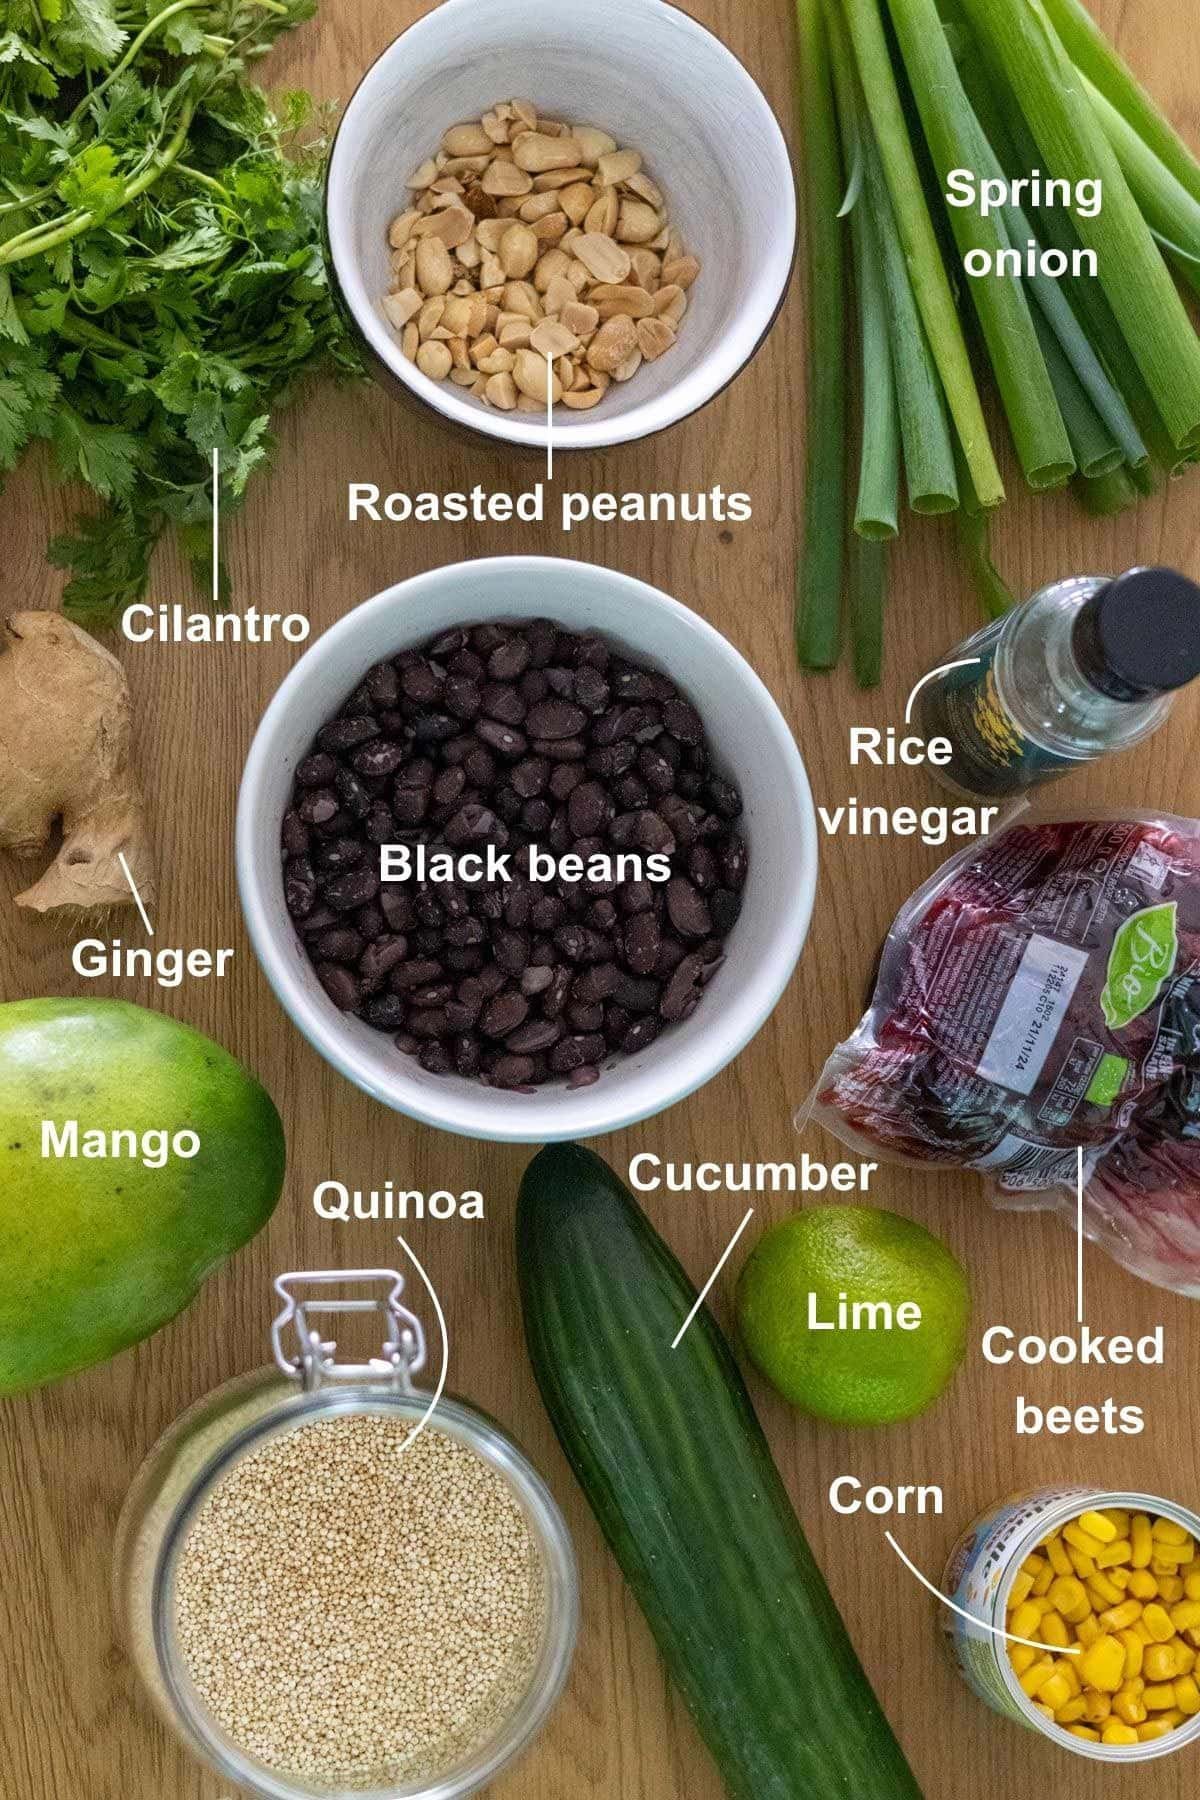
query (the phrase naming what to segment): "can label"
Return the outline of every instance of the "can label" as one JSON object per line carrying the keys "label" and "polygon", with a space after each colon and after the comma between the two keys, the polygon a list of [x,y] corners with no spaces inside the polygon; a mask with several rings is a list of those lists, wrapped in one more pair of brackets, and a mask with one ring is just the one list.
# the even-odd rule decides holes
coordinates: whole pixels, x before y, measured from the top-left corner
{"label": "can label", "polygon": [[983,796],[1008,796],[1055,778],[1079,766],[1077,762],[1044,748],[1022,731],[1000,699],[995,678],[995,659],[1004,620],[998,620],[964,643],[960,653],[976,661],[947,670],[923,689],[920,701],[923,735],[948,737],[953,748],[953,758],[944,773],[963,790]]}
{"label": "can label", "polygon": [[1083,1511],[1096,1490],[1082,1487],[1049,1488],[1004,1501],[971,1524],[951,1554],[944,1581],[944,1593],[971,1618],[945,1609],[941,1619],[954,1662],[975,1693],[997,1712],[1034,1730],[1005,1685],[1002,1660],[1007,1656],[1005,1640],[993,1633],[1005,1625],[1000,1595],[1019,1549],[1031,1541],[1032,1528],[1045,1518],[1044,1535],[1048,1535],[1065,1508]]}

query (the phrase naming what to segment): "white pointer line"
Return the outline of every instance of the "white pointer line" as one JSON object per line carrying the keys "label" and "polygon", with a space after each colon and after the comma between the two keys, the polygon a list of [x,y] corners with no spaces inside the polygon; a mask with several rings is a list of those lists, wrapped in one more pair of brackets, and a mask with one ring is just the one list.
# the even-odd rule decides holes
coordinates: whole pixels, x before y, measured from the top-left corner
{"label": "white pointer line", "polygon": [[406,1452],[426,1428],[440,1403],[446,1385],[449,1359],[449,1339],[445,1315],[439,1298],[431,1280],[423,1265],[404,1237],[398,1234],[397,1240],[417,1270],[431,1298],[437,1319],[442,1342],[442,1353],[440,1371],[434,1392],[416,1427],[401,1447],[401,1453]]}
{"label": "white pointer line", "polygon": [[693,1321],[739,1240],[754,1213],[754,1209],[750,1207],[713,1271],[672,1343],[671,1350],[676,1349]]}
{"label": "white pointer line", "polygon": [[153,937],[155,933],[143,901],[132,874],[124,853],[118,851],[118,860],[132,894],[141,917],[142,922],[148,935]]}
{"label": "white pointer line", "polygon": [[212,597],[214,605],[219,604],[220,594],[219,521],[220,495],[220,452],[215,446],[212,452],[212,475],[213,481],[212,504]]}
{"label": "white pointer line", "polygon": [[547,480],[552,482],[554,478],[553,409],[554,405],[552,387],[554,378],[553,359],[551,353],[546,353],[547,399],[546,419],[547,433]]}
{"label": "white pointer line", "polygon": [[1052,1646],[1011,1634],[991,1625],[960,1607],[946,1596],[927,1579],[906,1554],[889,1530],[884,1534],[887,1541],[903,1563],[924,1587],[947,1608],[963,1619],[994,1636],[1009,1642],[1049,1652],[1053,1656],[1082,1654],[1083,1646],[1063,1647]]}
{"label": "white pointer line", "polygon": [[1084,1286],[1084,1194],[1085,1184],[1084,1151],[1082,1144],[1078,1149],[1077,1201],[1077,1322],[1081,1325],[1085,1323]]}
{"label": "white pointer line", "polygon": [[905,725],[911,724],[913,706],[918,695],[924,686],[939,676],[956,668],[975,665],[983,661],[978,656],[950,662],[929,672],[917,683],[909,697],[905,711]]}

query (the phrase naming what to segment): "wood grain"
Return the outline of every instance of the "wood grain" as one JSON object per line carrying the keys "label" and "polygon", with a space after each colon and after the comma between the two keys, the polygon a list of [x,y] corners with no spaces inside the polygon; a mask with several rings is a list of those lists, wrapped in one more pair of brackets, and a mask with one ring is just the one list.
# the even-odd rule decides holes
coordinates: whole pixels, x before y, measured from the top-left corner
{"label": "wood grain", "polygon": [[[211,1282],[185,1317],[115,1364],[0,1408],[0,1798],[15,1800],[219,1800],[223,1790],[184,1755],[149,1716],[114,1636],[107,1589],[112,1528],[131,1475],[164,1426],[216,1382],[265,1361],[270,1277],[280,1268],[391,1261],[389,1227],[320,1224],[308,1202],[318,1179],[483,1189],[488,1221],[413,1230],[453,1322],[452,1386],[504,1420],[546,1472],[572,1524],[582,1559],[585,1623],[571,1690],[535,1751],[493,1791],[500,1800],[719,1800],[720,1786],[556,1447],[527,1368],[520,1335],[511,1243],[513,1199],[526,1153],[441,1136],[388,1113],[347,1085],[310,1050],[274,1004],[245,941],[234,886],[231,832],[239,770],[254,727],[294,651],[125,647],[164,878],[156,915],[159,943],[239,947],[229,978],[168,993],[127,983],[111,990],[170,1012],[213,1034],[259,1073],[281,1107],[292,1158],[286,1195],[268,1232]],[[588,488],[748,488],[755,520],[741,528],[586,526],[567,539],[533,527],[406,528],[345,523],[345,482],[457,488],[522,480],[486,443],[460,442],[375,390],[310,393],[283,420],[278,468],[226,536],[239,601],[310,614],[318,630],[388,583],[446,560],[527,549],[619,566],[672,592],[721,627],[764,675],[794,724],[820,802],[933,799],[920,776],[847,770],[848,724],[896,722],[913,679],[974,620],[949,530],[911,529],[894,564],[886,686],[864,699],[846,677],[801,680],[793,666],[790,615],[802,457],[802,297],[798,292],[754,365],[707,412],[660,440],[572,463],[573,482]],[[1200,1462],[1193,1422],[1200,1336],[1196,1306],[1143,1286],[1094,1253],[1088,1257],[1089,1313],[1097,1329],[1140,1332],[1165,1322],[1171,1354],[1164,1372],[999,1373],[973,1355],[950,1396],[920,1423],[879,1435],[849,1435],[809,1425],[753,1382],[763,1417],[812,1542],[929,1800],[974,1800],[1041,1790],[1084,1800],[1181,1800],[1196,1789],[1196,1753],[1121,1774],[1072,1760],[987,1713],[944,1662],[930,1604],[884,1545],[879,1521],[834,1519],[824,1497],[834,1475],[943,1484],[946,1516],[902,1523],[907,1551],[935,1577],[961,1525],[1002,1493],[1065,1478],[1148,1487],[1196,1503]],[[941,858],[916,842],[827,840],[814,931],[795,983],[756,1043],[701,1095],[598,1146],[621,1170],[639,1148],[680,1159],[830,1155],[819,1132],[797,1140],[790,1119],[831,1045],[856,1019],[875,949],[898,905]],[[979,1325],[1003,1320],[1038,1332],[1069,1327],[1074,1307],[1072,1241],[1056,1221],[991,1213],[975,1180],[884,1170],[875,1197],[942,1233],[972,1271]],[[997,534],[1002,565],[1025,591],[1058,574],[1164,560],[1200,575],[1200,516],[1191,482],[1118,524],[1094,524],[1067,502],[1032,501],[1015,482]],[[422,9],[408,0],[324,0],[320,18],[274,55],[269,78],[345,99],[366,64]],[[1097,0],[1097,14],[1193,141],[1200,139],[1200,58],[1190,0]],[[1195,750],[1200,709],[1189,701],[1148,748],[1063,787],[1063,799],[1200,813]],[[9,606],[55,605],[59,588],[43,549],[72,507],[36,458],[0,501]],[[0,995],[16,997],[106,990],[72,975],[66,931],[11,909],[22,872],[0,868]],[[731,44],[790,125],[792,30],[788,0],[691,0],[691,10]],[[1127,1399],[1148,1409],[1142,1439],[1017,1440],[1011,1416],[1018,1391],[1041,1403]],[[740,1195],[657,1198],[648,1209],[699,1281],[710,1271],[746,1204]],[[155,567],[155,598],[190,598],[185,569],[170,555]],[[581,47],[602,10],[580,8]],[[714,1297],[727,1318],[734,1265]],[[756,1227],[785,1209],[764,1200]]]}

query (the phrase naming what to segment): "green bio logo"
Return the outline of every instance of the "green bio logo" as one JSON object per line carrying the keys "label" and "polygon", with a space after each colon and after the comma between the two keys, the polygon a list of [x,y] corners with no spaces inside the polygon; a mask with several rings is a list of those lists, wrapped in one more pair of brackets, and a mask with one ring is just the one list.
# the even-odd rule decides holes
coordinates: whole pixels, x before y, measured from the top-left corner
{"label": "green bio logo", "polygon": [[1109,1029],[1122,1030],[1154,1003],[1174,969],[1178,950],[1176,922],[1177,904],[1172,902],[1145,909],[1132,916],[1118,931],[1109,958],[1106,984],[1100,999]]}

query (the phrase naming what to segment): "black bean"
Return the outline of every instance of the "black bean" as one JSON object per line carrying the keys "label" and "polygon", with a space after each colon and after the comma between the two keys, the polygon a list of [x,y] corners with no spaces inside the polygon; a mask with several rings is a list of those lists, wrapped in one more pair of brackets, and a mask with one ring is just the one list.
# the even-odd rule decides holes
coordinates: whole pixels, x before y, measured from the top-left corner
{"label": "black bean", "polygon": [[380,735],[378,723],[373,716],[334,719],[317,733],[317,743],[321,749],[336,753],[346,752]]}
{"label": "black bean", "polygon": [[554,741],[577,738],[587,722],[587,715],[582,708],[561,699],[553,698],[540,703],[529,710],[526,720],[526,730],[532,738]]}
{"label": "black bean", "polygon": [[328,904],[340,912],[364,906],[375,898],[381,886],[377,872],[368,864],[337,875],[324,886],[324,897]]}
{"label": "black bean", "polygon": [[455,1071],[455,1063],[452,1051],[439,1041],[428,1041],[421,1046],[418,1052],[418,1060],[422,1068],[428,1073],[439,1075],[446,1075]]}
{"label": "black bean", "polygon": [[407,750],[405,746],[392,740],[380,739],[361,747],[352,757],[352,765],[356,773],[366,781],[392,775],[400,768],[407,758]]}
{"label": "black bean", "polygon": [[338,767],[335,777],[335,787],[342,806],[355,820],[365,819],[371,811],[372,793],[352,768],[343,765]]}
{"label": "black bean", "polygon": [[303,788],[324,787],[334,781],[338,770],[338,765],[333,756],[323,752],[317,752],[303,759],[297,766],[295,777],[297,785]]}
{"label": "black bean", "polygon": [[476,724],[475,731],[481,741],[507,759],[514,760],[523,756],[527,748],[527,740],[523,734],[492,719],[483,719]]}
{"label": "black bean", "polygon": [[493,1064],[490,1073],[490,1079],[496,1086],[507,1089],[524,1088],[530,1083],[534,1075],[536,1066],[533,1057],[526,1055],[504,1055]]}
{"label": "black bean", "polygon": [[699,715],[691,705],[680,697],[664,702],[662,713],[663,724],[671,735],[686,746],[694,746],[703,743],[704,731]]}
{"label": "black bean", "polygon": [[285,902],[290,915],[295,919],[303,919],[311,912],[316,902],[317,894],[316,876],[311,863],[306,857],[294,857],[288,865],[285,874]]}
{"label": "black bean", "polygon": [[394,886],[384,884],[378,897],[378,904],[388,927],[395,932],[402,933],[408,930],[415,921],[415,912],[411,898]]}
{"label": "black bean", "polygon": [[722,852],[722,869],[726,885],[738,891],[744,886],[748,870],[749,857],[745,843],[740,837],[731,834]]}
{"label": "black bean", "polygon": [[505,1043],[508,1050],[521,1054],[535,1054],[546,1050],[558,1042],[562,1034],[562,1027],[556,1020],[538,1019],[523,1024],[506,1036]]}
{"label": "black bean", "polygon": [[367,946],[361,955],[360,972],[364,979],[372,982],[381,981],[389,975],[393,969],[408,956],[408,942],[406,936],[384,934]]}
{"label": "black bean", "polygon": [[509,777],[512,786],[522,799],[531,799],[541,794],[545,789],[550,777],[550,765],[544,757],[526,757],[515,765]]}
{"label": "black bean", "polygon": [[290,856],[304,857],[308,854],[310,846],[310,833],[294,807],[285,813],[282,829],[282,845],[285,852]]}
{"label": "black bean", "polygon": [[458,730],[458,722],[450,714],[438,712],[425,712],[420,715],[414,727],[414,740],[419,744],[440,743],[454,737]]}
{"label": "black bean", "polygon": [[567,1073],[586,1064],[597,1063],[608,1049],[603,1036],[597,1033],[565,1036],[549,1052],[549,1066],[556,1073]]}
{"label": "black bean", "polygon": [[442,698],[446,710],[456,718],[466,721],[475,719],[481,710],[482,702],[482,691],[479,683],[464,675],[451,675],[445,682]]}
{"label": "black bean", "polygon": [[406,698],[423,706],[431,705],[440,699],[445,680],[428,661],[421,660],[405,668],[400,679],[401,688]]}
{"label": "black bean", "polygon": [[362,1006],[360,1016],[369,1024],[380,1030],[392,1032],[398,1031],[406,1022],[406,1009],[402,1000],[392,992],[366,998]]}
{"label": "black bean", "polygon": [[365,685],[373,701],[382,707],[388,708],[394,706],[400,694],[400,683],[398,671],[392,662],[381,662],[369,672]]}
{"label": "black bean", "polygon": [[708,903],[698,889],[684,877],[676,877],[667,884],[667,910],[671,925],[684,938],[703,938],[708,936],[713,928]]}
{"label": "black bean", "polygon": [[305,791],[300,797],[297,810],[302,821],[311,826],[319,826],[327,824],[334,819],[340,810],[338,798],[333,788],[316,788]]}
{"label": "black bean", "polygon": [[630,969],[637,975],[650,975],[656,967],[662,940],[659,922],[653,911],[645,911],[634,916],[626,926],[624,935],[625,959]]}
{"label": "black bean", "polygon": [[315,965],[315,972],[326,993],[339,1010],[349,1012],[356,1010],[360,1003],[361,991],[359,982],[351,970],[337,962],[323,962]]}
{"label": "black bean", "polygon": [[647,1047],[656,1040],[661,1028],[659,1021],[652,1016],[646,1016],[633,1023],[620,1041],[620,1048],[625,1055],[632,1055]]}
{"label": "black bean", "polygon": [[361,934],[349,926],[330,926],[314,935],[309,941],[312,954],[320,959],[346,963],[356,963],[365,946]]}
{"label": "black bean", "polygon": [[489,1037],[505,1038],[526,1020],[530,1004],[522,993],[514,989],[507,989],[486,1002],[480,1015],[480,1028]]}
{"label": "black bean", "polygon": [[663,991],[658,1010],[665,1021],[674,1022],[682,1018],[692,998],[697,994],[702,968],[701,958],[694,953],[683,958]]}
{"label": "black bean", "polygon": [[553,769],[550,778],[549,787],[554,798],[560,801],[567,799],[574,790],[585,778],[584,770],[578,761],[558,763]]}
{"label": "black bean", "polygon": [[389,987],[394,994],[405,994],[440,977],[443,971],[440,963],[432,959],[422,958],[407,963],[403,962],[392,970],[389,980]]}

